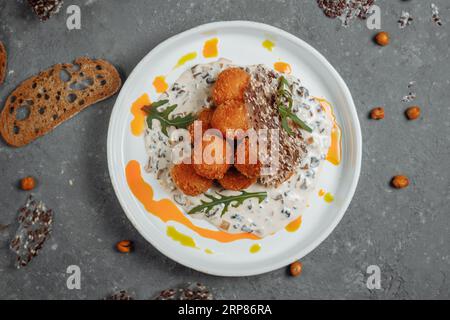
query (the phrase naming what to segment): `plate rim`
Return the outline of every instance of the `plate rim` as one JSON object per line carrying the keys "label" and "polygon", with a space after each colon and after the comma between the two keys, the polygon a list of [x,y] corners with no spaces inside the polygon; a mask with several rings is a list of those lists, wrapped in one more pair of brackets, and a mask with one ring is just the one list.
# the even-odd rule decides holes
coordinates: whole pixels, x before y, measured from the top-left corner
{"label": "plate rim", "polygon": [[[362,158],[362,136],[360,124],[353,98],[347,85],[339,73],[333,66],[320,52],[305,41],[290,33],[277,27],[272,26],[264,23],[244,20],[232,20],[228,21],[221,21],[208,23],[200,25],[177,34],[161,42],[147,53],[134,68],[125,81],[115,102],[109,121],[107,137],[107,151],[108,171],[115,194],[121,206],[127,217],[139,233],[145,239],[162,254],[179,263],[189,268],[211,275],[231,277],[236,277],[257,275],[269,272],[287,266],[293,261],[301,259],[312,251],[328,238],[342,219],[346,212],[354,196],[360,178]],[[119,192],[118,179],[114,174],[113,155],[113,148],[114,142],[112,137],[113,123],[131,82],[131,80],[153,53],[171,44],[179,39],[192,34],[207,31],[204,29],[217,29],[233,27],[255,28],[265,32],[270,32],[278,36],[283,37],[308,50],[332,73],[342,91],[345,100],[349,102],[349,113],[353,124],[355,128],[355,140],[356,160],[354,173],[354,177],[351,182],[349,190],[338,213],[330,225],[309,245],[294,256],[287,259],[281,260],[273,264],[260,266],[251,270],[243,270],[236,272],[227,272],[223,270],[205,270],[185,259],[163,249],[158,242],[153,239],[141,230],[141,226],[137,219],[132,215],[123,195]]]}

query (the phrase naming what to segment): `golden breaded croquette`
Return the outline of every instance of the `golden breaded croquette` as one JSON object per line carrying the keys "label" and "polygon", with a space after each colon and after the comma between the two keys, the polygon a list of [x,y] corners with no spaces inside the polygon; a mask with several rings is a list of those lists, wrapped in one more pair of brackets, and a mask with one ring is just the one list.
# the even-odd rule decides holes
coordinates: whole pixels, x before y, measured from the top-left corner
{"label": "golden breaded croquette", "polygon": [[194,125],[195,125],[197,121],[201,122],[201,136],[203,136],[203,133],[210,128],[211,128],[211,119],[214,112],[215,111],[209,108],[204,108],[199,114],[197,118],[193,123],[188,126],[188,130],[191,138],[191,143],[195,142],[194,141]]}
{"label": "golden breaded croquette", "polygon": [[[233,154],[232,149],[228,142],[216,135],[209,134],[205,134],[202,140],[198,142],[196,141],[194,145],[193,166],[196,173],[201,176],[210,179],[222,179],[233,161]],[[199,144],[201,141],[201,149]]]}
{"label": "golden breaded croquette", "polygon": [[201,194],[205,192],[212,187],[213,181],[209,179],[203,177],[197,174],[194,169],[192,164],[181,163],[174,166],[171,170],[171,175],[174,182],[177,187],[185,194],[191,196],[196,196]]}
{"label": "golden breaded croquette", "polygon": [[[224,137],[227,137],[227,130],[236,130],[240,129],[245,131],[250,128],[250,122],[248,113],[247,108],[243,102],[236,100],[228,100],[222,104],[217,107],[212,116],[211,123],[211,127],[220,130],[220,131]],[[236,137],[239,138],[239,135]]]}
{"label": "golden breaded croquette", "polygon": [[250,147],[250,143],[248,138],[244,139],[238,146],[236,152],[235,159],[235,163],[234,165],[238,171],[244,175],[249,178],[256,178],[260,177],[261,173],[261,163],[258,158],[258,151],[256,146],[251,148]]}
{"label": "golden breaded croquette", "polygon": [[244,92],[248,85],[250,80],[250,75],[242,69],[238,68],[230,68],[226,69],[219,74],[216,82],[213,89],[212,97],[214,102],[216,106],[220,105],[228,100],[233,100],[244,101]]}
{"label": "golden breaded croquette", "polygon": [[237,168],[231,167],[224,176],[223,178],[218,180],[219,183],[224,189],[237,191],[245,189],[249,187],[257,181],[257,178],[249,178],[244,175],[238,171],[237,172]]}

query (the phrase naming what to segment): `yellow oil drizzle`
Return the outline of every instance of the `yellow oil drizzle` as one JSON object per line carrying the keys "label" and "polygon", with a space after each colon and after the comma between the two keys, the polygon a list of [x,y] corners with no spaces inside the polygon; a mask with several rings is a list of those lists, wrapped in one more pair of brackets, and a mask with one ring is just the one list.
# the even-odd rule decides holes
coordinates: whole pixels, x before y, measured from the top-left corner
{"label": "yellow oil drizzle", "polygon": [[168,89],[168,85],[166,81],[165,76],[158,76],[154,78],[153,85],[157,93],[162,93],[166,91]]}
{"label": "yellow oil drizzle", "polygon": [[139,162],[135,160],[132,160],[127,163],[125,171],[127,183],[132,193],[148,212],[165,222],[171,221],[175,221],[183,225],[192,230],[202,237],[215,240],[222,243],[227,243],[243,239],[258,240],[260,238],[250,233],[229,233],[222,231],[203,228],[196,225],[169,199],[165,199],[155,200],[153,188],[142,178],[141,166]]}
{"label": "yellow oil drizzle", "polygon": [[325,194],[324,198],[325,202],[330,203],[334,201],[334,196],[330,193],[329,192]]}
{"label": "yellow oil drizzle", "polygon": [[279,62],[274,63],[274,69],[281,73],[290,74],[292,71],[292,69],[289,63],[279,61]]}
{"label": "yellow oil drizzle", "polygon": [[136,136],[137,136],[141,135],[144,130],[145,124],[145,119],[146,115],[142,108],[144,106],[152,104],[147,94],[144,94],[140,97],[132,104],[131,111],[134,117],[130,124],[132,134]]}
{"label": "yellow oil drizzle", "polygon": [[261,245],[259,244],[255,244],[251,246],[249,250],[250,252],[250,253],[254,254],[260,251],[261,249]]}
{"label": "yellow oil drizzle", "polygon": [[318,193],[319,197],[323,197],[325,195],[326,191],[322,189],[320,189]]}
{"label": "yellow oil drizzle", "polygon": [[299,217],[288,224],[285,228],[286,231],[291,232],[291,233],[296,231],[300,228],[302,221],[302,217]]}
{"label": "yellow oil drizzle", "polygon": [[217,57],[218,55],[218,47],[219,39],[217,38],[213,38],[208,40],[204,43],[202,54],[203,53],[204,58],[210,58]]}
{"label": "yellow oil drizzle", "polygon": [[175,227],[171,226],[167,226],[167,230],[166,234],[175,241],[176,241],[187,247],[197,248],[194,239],[176,230]]}
{"label": "yellow oil drizzle", "polygon": [[195,52],[191,52],[181,57],[178,61],[175,67],[176,68],[182,66],[189,61],[193,60],[197,57],[197,53]]}
{"label": "yellow oil drizzle", "polygon": [[210,249],[209,250],[208,248],[203,251],[207,254],[214,254],[214,251]]}
{"label": "yellow oil drizzle", "polygon": [[266,40],[262,42],[262,46],[269,51],[273,51],[274,46],[275,48],[275,43],[267,39]]}
{"label": "yellow oil drizzle", "polygon": [[331,135],[331,145],[328,152],[326,160],[335,165],[339,165],[341,161],[342,157],[342,133],[341,129],[336,120],[336,118],[331,105],[328,101],[322,98],[315,98],[321,105],[323,109],[324,109],[328,116],[332,121],[333,125]]}

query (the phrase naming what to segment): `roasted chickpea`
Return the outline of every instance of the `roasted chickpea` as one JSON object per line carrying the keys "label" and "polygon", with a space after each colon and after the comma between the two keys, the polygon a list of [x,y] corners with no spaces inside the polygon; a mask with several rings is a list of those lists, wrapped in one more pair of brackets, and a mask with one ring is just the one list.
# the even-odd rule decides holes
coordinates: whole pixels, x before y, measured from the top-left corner
{"label": "roasted chickpea", "polygon": [[416,106],[411,106],[405,111],[406,117],[410,120],[415,120],[419,118],[421,113],[421,111],[420,107]]}
{"label": "roasted chickpea", "polygon": [[397,189],[401,189],[405,188],[409,186],[409,178],[403,175],[397,175],[392,178],[391,183],[392,186]]}
{"label": "roasted chickpea", "polygon": [[371,119],[375,120],[379,120],[384,119],[384,108],[380,107],[378,107],[371,110],[370,115]]}
{"label": "roasted chickpea", "polygon": [[132,251],[133,249],[133,242],[129,240],[122,240],[116,244],[116,248],[119,252],[124,253],[128,253]]}
{"label": "roasted chickpea", "polygon": [[384,32],[381,32],[377,33],[375,37],[375,41],[378,45],[383,46],[387,46],[390,42],[390,37],[389,33],[382,31]]}
{"label": "roasted chickpea", "polygon": [[29,191],[34,189],[36,185],[36,182],[34,178],[30,176],[29,176],[22,179],[21,178],[20,185],[21,189],[25,191]]}
{"label": "roasted chickpea", "polygon": [[300,275],[302,271],[302,263],[299,261],[298,261],[291,264],[289,270],[290,268],[290,274],[294,277],[296,277]]}

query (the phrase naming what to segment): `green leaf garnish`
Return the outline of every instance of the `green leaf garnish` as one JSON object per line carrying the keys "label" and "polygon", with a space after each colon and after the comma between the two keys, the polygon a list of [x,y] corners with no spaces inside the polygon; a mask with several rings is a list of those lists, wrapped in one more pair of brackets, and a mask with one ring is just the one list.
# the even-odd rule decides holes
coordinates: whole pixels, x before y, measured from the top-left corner
{"label": "green leaf garnish", "polygon": [[284,130],[290,135],[294,134],[294,132],[289,125],[288,119],[289,119],[296,124],[301,128],[311,134],[313,130],[303,121],[295,114],[292,111],[293,101],[292,94],[289,88],[289,84],[285,77],[281,76],[279,80],[279,85],[277,95],[277,104],[281,118],[281,124]]}
{"label": "green leaf garnish", "polygon": [[258,192],[250,193],[245,191],[241,191],[240,190],[241,194],[232,196],[226,196],[216,192],[217,196],[205,194],[205,196],[212,201],[207,201],[201,200],[202,204],[195,207],[190,210],[187,214],[192,214],[200,212],[207,213],[211,212],[214,207],[218,205],[224,204],[221,213],[221,218],[228,210],[230,205],[234,208],[236,208],[243,204],[244,201],[251,198],[258,198],[258,203],[261,203],[267,196],[267,192]]}
{"label": "green leaf garnish", "polygon": [[152,128],[152,120],[157,119],[161,124],[161,130],[167,137],[168,135],[167,128],[171,126],[178,128],[187,128],[190,124],[196,120],[196,116],[189,114],[185,116],[178,115],[172,118],[169,118],[170,113],[178,106],[176,104],[168,106],[164,111],[158,111],[158,107],[168,104],[169,100],[161,100],[151,104],[150,106],[145,106],[141,109],[148,114],[147,119],[148,128]]}

